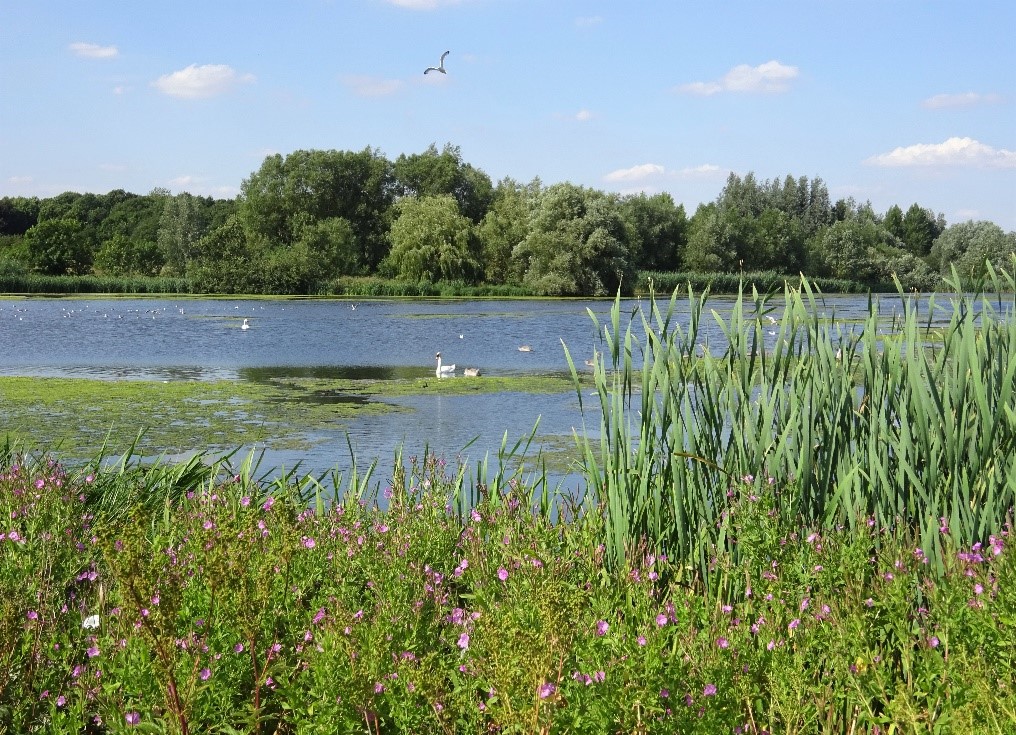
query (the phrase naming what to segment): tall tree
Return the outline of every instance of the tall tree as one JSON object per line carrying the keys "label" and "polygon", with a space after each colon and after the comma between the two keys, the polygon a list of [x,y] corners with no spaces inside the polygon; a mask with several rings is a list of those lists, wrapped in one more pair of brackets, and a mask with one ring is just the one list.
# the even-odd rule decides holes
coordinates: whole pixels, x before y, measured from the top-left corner
{"label": "tall tree", "polygon": [[493,200],[494,192],[490,178],[480,170],[463,161],[460,148],[447,143],[439,153],[434,143],[422,154],[402,155],[395,161],[394,170],[402,196],[426,196],[449,195],[454,197],[462,214],[475,223],[479,223]]}
{"label": "tall tree", "polygon": [[180,276],[184,275],[191,260],[199,253],[198,242],[205,232],[205,226],[200,205],[194,196],[188,193],[181,193],[165,199],[160,220],[157,244],[164,260],[166,274]]}
{"label": "tall tree", "polygon": [[347,221],[355,235],[360,253],[359,261],[372,270],[383,258],[388,248],[387,233],[390,222],[390,209],[395,199],[396,185],[391,162],[377,149],[366,148],[360,152],[344,151],[298,150],[285,157],[277,154],[266,158],[260,169],[243,182],[238,208],[241,219],[250,231],[276,245],[289,245],[301,238],[307,223],[339,217]]}
{"label": "tall tree", "polygon": [[83,275],[88,272],[91,262],[91,253],[82,234],[83,227],[77,220],[68,217],[60,219],[51,219],[40,222],[25,232],[24,239],[32,268],[38,272],[51,275]]}
{"label": "tall tree", "polygon": [[390,235],[392,247],[388,257],[392,270],[399,278],[411,281],[465,280],[473,277],[479,267],[471,244],[472,224],[459,210],[456,200],[450,194],[405,199],[396,204],[397,214],[391,228]]}
{"label": "tall tree", "polygon": [[678,270],[682,255],[687,245],[688,223],[683,205],[675,205],[670,193],[662,193],[650,196],[643,193],[624,198],[621,203],[621,212],[633,231],[631,250],[634,263],[637,267],[648,270],[665,271]]}
{"label": "tall tree", "polygon": [[520,284],[525,270],[512,258],[514,249],[529,235],[531,215],[538,203],[542,188],[539,179],[535,179],[527,185],[520,184],[509,178],[499,182],[495,190],[493,202],[476,229],[480,247],[480,258],[486,282],[497,284],[507,283]]}
{"label": "tall tree", "polygon": [[630,290],[634,285],[635,270],[630,258],[629,244],[630,230],[621,213],[618,198],[605,193],[568,184],[558,184],[546,189],[534,214],[529,234],[516,248],[512,257],[526,265],[523,282],[530,288],[543,295],[608,295],[623,287]]}
{"label": "tall tree", "polygon": [[929,254],[934,241],[942,231],[938,221],[932,212],[914,203],[908,209],[902,220],[902,234],[897,235],[903,241],[906,248],[910,253],[918,257],[923,257]]}

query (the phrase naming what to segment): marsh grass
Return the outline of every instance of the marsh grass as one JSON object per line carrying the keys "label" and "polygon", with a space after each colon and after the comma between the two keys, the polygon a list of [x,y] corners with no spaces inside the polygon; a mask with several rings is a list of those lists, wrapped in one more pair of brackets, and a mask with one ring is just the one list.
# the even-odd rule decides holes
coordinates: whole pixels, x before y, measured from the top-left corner
{"label": "marsh grass", "polygon": [[[869,297],[868,317],[860,324],[843,326],[819,317],[818,294],[807,280],[784,290],[782,302],[756,290],[739,294],[726,318],[708,308],[708,294],[688,293],[688,323],[675,323],[677,291],[667,304],[650,298],[649,306],[622,324],[619,299],[604,325],[590,312],[606,346],[594,369],[599,406],[588,411],[599,438],[579,437],[591,498],[605,513],[608,557],[619,568],[641,542],[682,562],[691,574],[709,581],[710,560],[718,550],[741,553],[719,522],[728,511],[729,487],[747,477],[760,488],[774,482],[782,491],[781,506],[808,526],[855,529],[872,518],[879,528],[917,528],[920,546],[940,571],[944,563],[941,526],[958,545],[984,541],[1012,518],[1016,488],[1016,321],[1013,317],[1013,275],[991,272],[986,292],[999,295],[956,294],[945,305],[933,294],[922,314],[919,300],[903,297],[903,309],[885,329],[875,297]],[[713,319],[728,339],[724,352],[715,355],[700,343],[699,329],[703,319]],[[577,386],[580,375],[567,355]],[[765,337],[778,324],[775,342]]]}

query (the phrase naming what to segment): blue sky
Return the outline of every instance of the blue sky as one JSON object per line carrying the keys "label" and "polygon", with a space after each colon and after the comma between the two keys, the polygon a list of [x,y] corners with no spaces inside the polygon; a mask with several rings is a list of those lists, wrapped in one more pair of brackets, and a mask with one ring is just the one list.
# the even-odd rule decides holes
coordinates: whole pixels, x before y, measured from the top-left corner
{"label": "blue sky", "polygon": [[[700,202],[715,200],[728,173],[822,177],[833,196],[870,200],[876,211],[917,202],[954,222],[984,218],[1016,231],[1016,3],[996,1],[816,0],[797,2],[680,2],[673,0],[293,0],[266,3],[253,0],[0,0],[0,195],[52,196],[66,190],[149,192],[153,187],[231,198],[267,154],[304,149],[379,149],[390,158],[450,142],[495,181],[507,175],[524,182],[538,175],[545,185],[563,181],[622,193],[667,191],[691,213]],[[421,73],[448,49],[447,75]]]}

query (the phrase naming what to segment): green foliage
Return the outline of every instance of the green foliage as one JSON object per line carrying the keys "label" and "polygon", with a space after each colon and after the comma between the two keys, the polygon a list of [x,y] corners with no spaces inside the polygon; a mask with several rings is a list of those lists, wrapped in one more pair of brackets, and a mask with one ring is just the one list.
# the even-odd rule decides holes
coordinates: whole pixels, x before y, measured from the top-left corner
{"label": "green foliage", "polygon": [[96,253],[93,266],[97,273],[117,276],[134,275],[153,276],[158,274],[163,264],[162,253],[155,242],[130,240],[128,236],[118,233],[109,240],[105,241]]}
{"label": "green foliage", "polygon": [[492,284],[520,284],[524,273],[523,265],[513,258],[514,248],[528,236],[530,228],[530,218],[540,196],[540,183],[536,179],[526,186],[509,179],[499,182],[494,192],[493,202],[476,229],[476,234],[480,244],[480,259],[483,269],[484,280]]}
{"label": "green foliage", "polygon": [[324,220],[342,218],[350,224],[360,251],[356,261],[371,269],[376,268],[386,254],[389,210],[394,201],[396,187],[392,164],[377,150],[367,148],[359,152],[345,151],[297,150],[284,158],[277,154],[266,158],[260,169],[243,182],[239,202],[239,215],[246,229],[274,246],[289,245],[302,237],[307,226]]}
{"label": "green foliage", "polygon": [[970,221],[950,226],[943,231],[934,242],[929,259],[932,265],[938,268],[943,275],[950,273],[954,267],[965,282],[972,283],[987,273],[988,263],[997,269],[1006,265],[1016,250],[1016,233],[1006,233],[995,224],[984,221]]}
{"label": "green foliage", "polygon": [[622,214],[633,230],[632,256],[638,268],[661,271],[678,270],[687,243],[687,232],[688,224],[683,205],[675,205],[670,194],[663,193],[649,196],[644,193],[627,197],[621,203]]}
{"label": "green foliage", "polygon": [[402,155],[394,162],[394,174],[402,195],[421,198],[448,195],[454,198],[461,213],[474,223],[481,221],[494,197],[494,190],[490,180],[486,174],[463,161],[459,147],[447,143],[439,153],[435,144],[431,144],[423,154]]}
{"label": "green foliage", "polygon": [[390,236],[392,247],[388,257],[393,271],[399,279],[409,281],[465,280],[472,278],[479,268],[473,252],[472,227],[469,219],[461,214],[456,200],[450,194],[403,199],[397,206],[398,213],[391,227]]}
{"label": "green foliage", "polygon": [[[833,327],[824,317],[811,285],[803,279],[799,288],[787,285],[781,312],[755,290],[750,297],[739,293],[728,320],[712,312],[729,345],[715,356],[698,334],[708,298],[688,293],[689,323],[674,324],[677,292],[666,307],[652,301],[623,325],[617,300],[609,324],[594,323],[607,342],[594,372],[599,402],[599,438],[580,440],[592,496],[606,514],[607,558],[619,569],[641,543],[674,559],[711,584],[711,556],[721,548],[737,557],[738,549],[720,526],[727,505],[723,489],[743,480],[758,485],[774,477],[799,523],[827,530],[843,526],[853,529],[870,520],[880,527],[912,529],[924,553],[940,571],[947,562],[939,527],[948,524],[953,543],[968,546],[1003,532],[1016,504],[1016,364],[1016,324],[1009,305],[971,296],[957,297],[942,316],[933,296],[924,317],[910,299],[888,325],[880,321],[878,304],[872,299],[866,319],[854,328]],[[1016,294],[1012,275],[1001,273],[989,284],[992,292]],[[931,319],[944,319],[947,325],[929,345]],[[573,369],[580,408],[586,390]]]}
{"label": "green foliage", "polygon": [[569,733],[866,732],[1003,732],[1016,713],[1010,622],[1016,614],[1015,560],[1007,538],[999,534],[979,548],[954,545],[946,531],[947,564],[936,572],[907,530],[863,524],[855,530],[819,530],[802,523],[780,485],[737,480],[730,489],[718,530],[736,541],[736,553],[717,547],[710,561],[715,584],[710,591],[688,576],[681,562],[635,546],[628,565],[611,570],[599,540],[604,530],[599,513],[551,515],[530,507],[533,488],[499,471],[485,483],[482,502],[458,515],[447,506],[462,490],[463,472],[432,456],[395,462],[379,508],[368,471],[336,482],[345,492],[327,503],[316,478],[258,476],[256,463],[194,460],[177,466],[123,463],[70,473],[47,457],[24,456],[8,446],[0,458],[0,511],[9,520],[0,534],[0,732],[58,734],[140,732],[188,733],[481,732]]}
{"label": "green foliage", "polygon": [[512,258],[525,265],[523,284],[537,294],[552,296],[583,295],[603,296],[616,293],[621,287],[629,291],[633,286],[634,269],[629,250],[630,231],[622,215],[617,198],[600,192],[568,184],[558,184],[547,189],[541,197],[532,219],[529,234],[515,249]]}
{"label": "green foliage", "polygon": [[87,272],[91,259],[91,254],[84,239],[81,226],[78,221],[70,218],[44,220],[27,230],[24,236],[24,242],[31,266],[36,272],[48,275],[82,275]]}

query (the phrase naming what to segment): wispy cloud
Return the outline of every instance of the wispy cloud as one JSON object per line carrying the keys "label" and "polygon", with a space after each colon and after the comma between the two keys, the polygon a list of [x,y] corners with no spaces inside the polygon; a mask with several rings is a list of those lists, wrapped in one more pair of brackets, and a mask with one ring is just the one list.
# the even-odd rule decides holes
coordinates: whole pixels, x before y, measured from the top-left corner
{"label": "wispy cloud", "polygon": [[7,181],[8,184],[17,185],[23,185],[30,184],[34,182],[34,178],[29,175],[24,175],[20,176],[16,175],[8,178]]}
{"label": "wispy cloud", "polygon": [[952,137],[941,143],[933,144],[917,144],[904,147],[898,147],[888,153],[871,156],[863,162],[869,165],[888,167],[914,167],[961,166],[987,168],[1016,168],[1016,151],[992,147],[968,137]]}
{"label": "wispy cloud", "polygon": [[578,121],[583,122],[590,120],[594,117],[594,113],[587,109],[581,109],[574,115],[574,119]]}
{"label": "wispy cloud", "polygon": [[386,0],[389,4],[400,7],[416,10],[433,10],[443,6],[447,6],[459,4],[463,0]]}
{"label": "wispy cloud", "polygon": [[357,96],[362,97],[379,97],[394,94],[403,87],[404,81],[395,79],[386,79],[364,75],[345,75],[341,80],[343,85]]}
{"label": "wispy cloud", "polygon": [[953,94],[937,94],[922,101],[922,106],[928,109],[936,109],[970,107],[983,104],[993,104],[1001,101],[1001,96],[993,93],[985,94],[972,92]]}
{"label": "wispy cloud", "polygon": [[659,177],[665,173],[665,167],[661,165],[652,163],[645,163],[628,168],[615,170],[605,175],[602,180],[613,183],[622,182],[629,183],[643,181],[652,178]]}
{"label": "wispy cloud", "polygon": [[83,58],[102,59],[115,58],[118,54],[118,50],[116,46],[101,46],[96,44],[81,42],[70,43],[68,48],[76,55]]}
{"label": "wispy cloud", "polygon": [[774,93],[787,91],[791,81],[799,76],[799,69],[795,66],[786,65],[773,60],[754,67],[744,64],[733,67],[720,80],[710,81],[698,81],[682,85],[676,88],[679,92],[704,96],[712,95],[723,92],[753,92]]}
{"label": "wispy cloud", "polygon": [[678,171],[678,175],[685,177],[707,177],[727,173],[728,170],[714,164],[702,164],[697,166],[683,168]]}
{"label": "wispy cloud", "polygon": [[168,95],[188,99],[196,99],[213,97],[227,92],[239,85],[254,81],[255,77],[250,74],[240,74],[228,65],[214,64],[198,66],[193,64],[183,69],[160,77],[152,83],[161,92]]}
{"label": "wispy cloud", "polygon": [[575,19],[575,24],[577,27],[584,28],[595,26],[603,22],[603,17],[596,15],[598,16],[589,16],[579,17]]}

